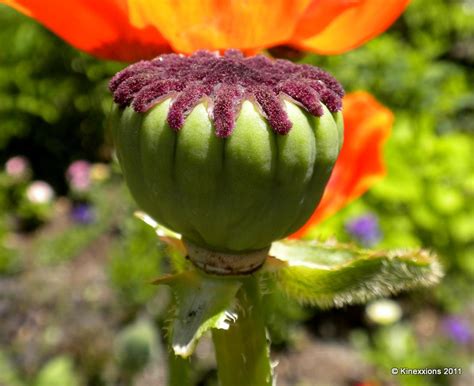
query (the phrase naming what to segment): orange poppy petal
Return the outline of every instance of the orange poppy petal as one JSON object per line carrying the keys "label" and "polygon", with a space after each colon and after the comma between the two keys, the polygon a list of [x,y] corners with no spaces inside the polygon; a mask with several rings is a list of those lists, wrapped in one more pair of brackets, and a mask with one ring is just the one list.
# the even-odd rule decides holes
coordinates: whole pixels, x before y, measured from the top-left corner
{"label": "orange poppy petal", "polygon": [[299,230],[290,237],[295,238],[300,238],[313,226],[325,218],[334,213],[361,195],[377,180],[385,175],[385,168],[383,158],[383,146],[390,133],[394,118],[392,112],[378,102],[369,94],[365,92],[356,92],[347,95],[344,99],[343,113],[344,117],[344,144],[320,204],[307,223]]}
{"label": "orange poppy petal", "polygon": [[171,50],[168,44],[158,30],[152,27],[138,28],[131,25],[128,18],[127,0],[0,0],[0,2],[12,7],[25,14],[37,20],[66,41],[77,48],[102,58],[127,61],[133,61],[138,59],[151,58],[163,52],[167,52]]}
{"label": "orange poppy petal", "polygon": [[154,26],[160,31],[176,51],[190,53],[198,49],[205,49],[218,50],[228,48],[250,49],[270,46],[285,42],[291,37],[298,21],[312,0],[264,0],[242,1],[208,0],[164,0],[160,1],[140,0],[129,0],[130,14],[133,25],[140,27]]}
{"label": "orange poppy petal", "polygon": [[302,17],[299,21],[293,34],[292,39],[296,41],[307,39],[316,35],[325,29],[333,21],[345,11],[353,6],[353,2],[345,0],[313,0],[304,13]]}
{"label": "orange poppy petal", "polygon": [[399,16],[410,2],[408,0],[313,0],[299,23],[291,40],[291,44],[301,49],[323,54],[338,54],[355,48],[378,35],[388,28]]}

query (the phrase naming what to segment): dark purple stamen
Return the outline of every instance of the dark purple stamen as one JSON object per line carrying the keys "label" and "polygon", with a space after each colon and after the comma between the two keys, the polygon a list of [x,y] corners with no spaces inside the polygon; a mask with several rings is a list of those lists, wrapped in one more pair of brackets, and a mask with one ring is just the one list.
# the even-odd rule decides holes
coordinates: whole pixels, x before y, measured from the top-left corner
{"label": "dark purple stamen", "polygon": [[174,79],[160,80],[153,81],[153,82],[144,87],[136,93],[132,106],[134,110],[141,113],[145,112],[155,104],[159,102],[163,97],[168,95],[172,92],[177,92],[182,91],[184,87],[183,83]]}
{"label": "dark purple stamen", "polygon": [[200,82],[196,82],[190,85],[179,94],[172,104],[168,113],[167,120],[171,128],[177,131],[183,126],[186,116],[200,101],[203,97],[209,93],[209,86]]}
{"label": "dark purple stamen", "polygon": [[278,90],[287,95],[296,101],[301,103],[305,109],[313,115],[318,116],[323,115],[323,109],[320,102],[320,97],[316,91],[312,88],[307,85],[304,81],[289,81],[282,83]]}
{"label": "dark purple stamen", "polygon": [[141,113],[145,112],[165,98],[171,97],[172,101],[167,120],[171,128],[178,130],[182,127],[187,115],[205,98],[209,100],[212,108],[211,113],[217,136],[224,138],[231,135],[243,99],[248,99],[257,104],[275,132],[285,135],[291,128],[292,124],[287,115],[282,99],[286,96],[298,103],[311,114],[317,116],[323,115],[322,103],[332,112],[340,111],[342,107],[343,88],[331,75],[318,68],[307,65],[300,65],[284,60],[273,60],[261,55],[245,58],[239,50],[227,50],[223,56],[206,51],[199,51],[188,57],[175,54],[162,55],[150,61],[142,61],[128,67],[114,76],[108,86],[114,95],[114,101],[122,108],[130,106],[136,111]]}
{"label": "dark purple stamen", "polygon": [[287,134],[293,125],[288,118],[286,111],[283,108],[281,102],[275,92],[270,87],[263,86],[253,88],[252,93],[255,97],[257,102],[260,106],[273,129],[279,134]]}
{"label": "dark purple stamen", "polygon": [[213,110],[213,116],[216,129],[216,136],[223,138],[228,137],[234,129],[237,114],[243,98],[243,90],[237,85],[228,85],[224,84],[217,90]]}
{"label": "dark purple stamen", "polygon": [[109,88],[113,93],[121,83],[126,80],[130,77],[135,75],[141,71],[151,67],[153,65],[148,61],[141,61],[129,66],[125,69],[119,72],[113,77],[109,83]]}
{"label": "dark purple stamen", "polygon": [[144,87],[150,83],[154,79],[151,73],[147,71],[146,72],[142,72],[128,78],[119,84],[114,93],[114,101],[121,107],[125,107],[129,105],[133,102],[135,95]]}

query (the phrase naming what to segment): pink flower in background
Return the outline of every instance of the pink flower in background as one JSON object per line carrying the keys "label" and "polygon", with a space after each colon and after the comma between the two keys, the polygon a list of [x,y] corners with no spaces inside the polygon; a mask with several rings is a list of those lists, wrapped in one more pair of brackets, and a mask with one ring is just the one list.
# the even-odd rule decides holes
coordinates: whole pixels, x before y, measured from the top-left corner
{"label": "pink flower in background", "polygon": [[8,175],[16,179],[25,179],[29,176],[30,172],[30,166],[29,162],[27,158],[23,156],[15,156],[7,160],[5,164],[5,170]]}
{"label": "pink flower in background", "polygon": [[77,160],[70,164],[66,172],[66,177],[68,181],[71,188],[72,189],[79,192],[83,192],[88,190],[90,186],[91,180],[90,175],[91,165],[88,161],[82,160]]}
{"label": "pink flower in background", "polygon": [[53,189],[47,182],[38,180],[32,182],[27,188],[26,192],[26,196],[29,201],[35,204],[46,204],[51,203],[54,198],[55,194]]}

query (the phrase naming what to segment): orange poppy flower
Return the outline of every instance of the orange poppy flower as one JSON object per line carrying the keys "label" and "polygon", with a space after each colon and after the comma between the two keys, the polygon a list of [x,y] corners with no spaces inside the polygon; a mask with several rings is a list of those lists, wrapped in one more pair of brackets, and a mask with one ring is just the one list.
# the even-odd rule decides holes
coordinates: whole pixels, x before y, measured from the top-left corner
{"label": "orange poppy flower", "polygon": [[382,147],[390,133],[394,118],[392,112],[378,102],[368,93],[362,91],[349,94],[343,100],[344,132],[344,144],[319,206],[310,219],[303,227],[290,237],[299,238],[305,235],[310,228],[325,218],[336,212],[350,202],[363,194],[374,182],[385,174],[385,170]]}
{"label": "orange poppy flower", "polygon": [[251,1],[201,0],[52,0],[0,0],[0,1],[37,20],[73,46],[102,58],[129,61],[149,58],[171,50],[187,53],[200,49],[220,50],[231,47],[246,50],[256,50],[282,44],[317,53],[330,54],[340,53],[355,48],[384,31],[401,13],[410,0],[257,0]]}

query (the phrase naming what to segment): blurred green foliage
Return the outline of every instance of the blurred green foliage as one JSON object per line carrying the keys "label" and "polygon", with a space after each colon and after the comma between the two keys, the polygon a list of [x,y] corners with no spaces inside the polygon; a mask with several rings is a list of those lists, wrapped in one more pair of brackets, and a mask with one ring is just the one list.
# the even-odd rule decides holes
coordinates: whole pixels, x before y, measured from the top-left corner
{"label": "blurred green foliage", "polygon": [[24,386],[24,384],[20,378],[15,368],[11,362],[7,354],[0,349],[0,385],[17,386]]}
{"label": "blurred green foliage", "polygon": [[124,206],[119,197],[123,190],[115,186],[110,185],[97,187],[93,188],[89,194],[90,204],[94,211],[94,220],[89,224],[72,223],[68,227],[68,232],[61,231],[37,236],[33,242],[36,258],[36,264],[45,266],[69,261],[79,254],[93,243],[100,243],[100,237],[105,237],[108,231],[120,221],[130,207]]}
{"label": "blurred green foliage", "polygon": [[122,236],[122,240],[117,243],[109,267],[109,275],[115,289],[119,292],[120,298],[124,306],[136,308],[144,305],[154,297],[156,293],[156,287],[151,285],[151,281],[164,272],[163,259],[165,255],[164,247],[159,241],[153,229],[142,221],[132,216],[126,218],[120,228]]}
{"label": "blurred green foliage", "polygon": [[47,363],[45,365],[40,371],[34,384],[34,386],[79,386],[80,382],[79,378],[74,369],[74,363],[71,358],[65,356],[61,356],[53,359]]}
{"label": "blurred green foliage", "polygon": [[8,235],[7,230],[5,222],[0,217],[0,275],[11,274],[19,271],[21,263],[18,255],[17,251],[10,247],[6,241]]}
{"label": "blurred green foliage", "polygon": [[158,338],[156,330],[151,321],[147,320],[139,320],[124,328],[118,335],[115,344],[115,358],[119,367],[123,373],[124,377],[131,378],[145,368],[152,359],[156,359]]}
{"label": "blurred green foliage", "polygon": [[124,65],[112,62],[101,62],[68,46],[38,24],[20,15],[6,6],[0,5],[0,42],[4,43],[0,55],[0,162],[14,154],[26,154],[31,162],[36,176],[51,183],[63,193],[65,189],[64,178],[64,169],[73,159],[84,158],[93,160],[108,158],[107,150],[104,146],[104,129],[106,125],[105,117],[111,105],[111,97],[107,89],[107,80]]}

